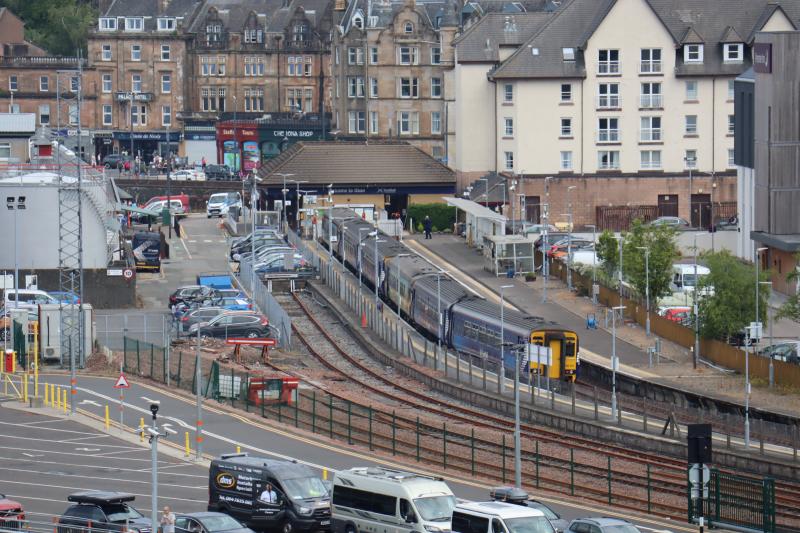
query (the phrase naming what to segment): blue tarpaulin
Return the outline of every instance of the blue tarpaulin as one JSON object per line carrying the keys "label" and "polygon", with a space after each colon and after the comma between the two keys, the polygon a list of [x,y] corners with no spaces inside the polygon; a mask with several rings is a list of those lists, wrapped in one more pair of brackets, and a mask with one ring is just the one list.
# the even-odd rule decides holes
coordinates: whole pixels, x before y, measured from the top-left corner
{"label": "blue tarpaulin", "polygon": [[232,282],[229,274],[219,273],[202,273],[197,275],[197,284],[200,285],[207,286],[218,289],[225,289],[232,288]]}

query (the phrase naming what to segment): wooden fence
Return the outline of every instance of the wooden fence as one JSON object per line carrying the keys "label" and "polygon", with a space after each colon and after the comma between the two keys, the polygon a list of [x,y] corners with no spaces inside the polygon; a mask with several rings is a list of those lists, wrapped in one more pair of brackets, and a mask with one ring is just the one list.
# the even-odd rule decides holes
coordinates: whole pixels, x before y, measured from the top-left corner
{"label": "wooden fence", "polygon": [[[721,366],[744,373],[745,369],[745,351],[718,340],[701,338],[700,347],[701,357]],[[631,294],[625,295],[621,298],[616,290],[600,285],[599,289],[598,302],[608,307],[625,306],[625,316],[644,327],[647,315],[645,305]],[[661,337],[688,349],[694,346],[694,329],[687,327],[659,316],[655,313],[650,312],[651,331]],[[773,361],[776,384],[794,388],[800,388],[800,365],[777,361]],[[769,358],[751,354],[749,361],[749,369],[751,380],[769,381]],[[576,290],[591,294],[592,279],[573,270],[572,275],[572,282]],[[566,283],[567,275],[567,265],[557,261],[552,263],[551,275]],[[541,255],[535,260],[541,265]]]}

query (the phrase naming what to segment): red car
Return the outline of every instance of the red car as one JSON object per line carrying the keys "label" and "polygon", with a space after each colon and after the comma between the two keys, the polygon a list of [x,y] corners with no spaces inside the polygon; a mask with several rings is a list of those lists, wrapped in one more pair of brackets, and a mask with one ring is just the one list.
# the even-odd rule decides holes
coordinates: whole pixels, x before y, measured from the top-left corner
{"label": "red car", "polygon": [[668,309],[663,317],[671,321],[680,323],[684,324],[688,321],[691,321],[692,314],[691,313],[691,309],[687,307],[679,307],[677,308],[672,308]]}
{"label": "red car", "polygon": [[0,529],[21,530],[24,528],[25,516],[23,507],[19,502],[9,499],[4,495],[0,493]]}

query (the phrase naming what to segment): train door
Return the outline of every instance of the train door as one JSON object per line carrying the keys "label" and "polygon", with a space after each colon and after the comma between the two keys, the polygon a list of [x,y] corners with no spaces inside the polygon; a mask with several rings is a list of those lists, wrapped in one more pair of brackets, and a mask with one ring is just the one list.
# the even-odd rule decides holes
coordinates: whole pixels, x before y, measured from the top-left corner
{"label": "train door", "polygon": [[559,379],[562,365],[562,344],[563,338],[547,335],[545,337],[547,347],[549,348],[549,352],[550,364],[547,369],[547,376],[553,379]]}

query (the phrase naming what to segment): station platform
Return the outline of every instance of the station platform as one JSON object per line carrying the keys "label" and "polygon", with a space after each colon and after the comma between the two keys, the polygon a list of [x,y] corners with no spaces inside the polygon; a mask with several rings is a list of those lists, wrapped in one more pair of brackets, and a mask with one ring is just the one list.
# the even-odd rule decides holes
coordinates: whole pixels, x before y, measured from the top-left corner
{"label": "station platform", "polygon": [[[526,313],[546,318],[578,332],[581,339],[581,358],[610,369],[612,345],[611,326],[605,324],[606,309],[600,305],[596,309],[590,298],[577,296],[568,290],[564,284],[553,278],[548,281],[547,302],[542,304],[542,278],[538,277],[536,282],[527,282],[522,278],[497,277],[483,269],[484,258],[479,250],[468,247],[464,239],[457,236],[444,234],[426,240],[422,235],[405,235],[402,241],[421,255],[442,268],[479,294],[499,303],[500,286],[513,284],[513,289],[505,289],[505,301]],[[662,339],[662,352],[658,362],[651,367],[647,348],[655,344],[655,336],[648,337],[642,327],[630,322],[617,323],[617,355],[620,361],[619,370],[630,376],[696,393],[707,397],[744,404],[744,377],[726,370],[703,364],[693,369],[691,352],[680,346]],[[752,382],[751,407],[795,417],[800,410],[800,395],[795,391],[770,389],[766,383]],[[598,329],[586,329],[586,316],[595,312]]]}

